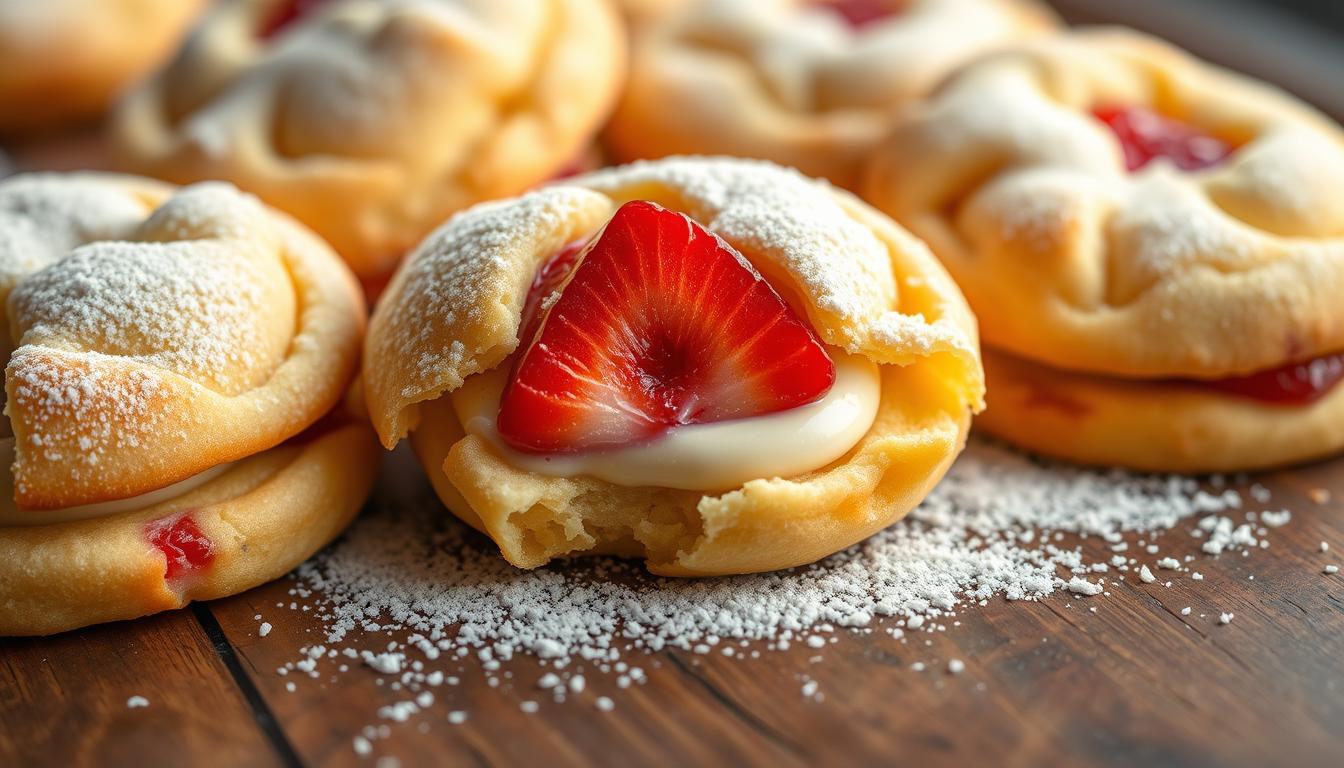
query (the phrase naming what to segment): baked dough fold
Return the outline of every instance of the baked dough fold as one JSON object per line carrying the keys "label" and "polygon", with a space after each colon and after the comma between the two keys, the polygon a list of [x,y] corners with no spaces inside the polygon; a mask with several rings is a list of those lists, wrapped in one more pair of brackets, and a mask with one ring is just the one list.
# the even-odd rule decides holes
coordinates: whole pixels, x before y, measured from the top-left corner
{"label": "baked dough fold", "polygon": [[332,0],[265,41],[258,35],[278,6],[277,0],[254,0],[219,5],[205,17],[173,63],[123,102],[114,125],[116,150],[127,169],[181,183],[216,178],[230,181],[306,223],[332,244],[363,280],[384,280],[403,253],[449,214],[479,201],[517,194],[559,172],[584,150],[613,102],[624,72],[624,37],[615,11],[603,0]]}
{"label": "baked dough fold", "polygon": [[[1117,377],[1218,379],[1262,371],[1344,349],[1344,185],[1344,134],[1337,125],[1282,92],[1202,63],[1160,41],[1122,30],[1089,30],[1019,46],[969,65],[927,102],[909,110],[876,154],[864,186],[865,197],[925,240],[957,279],[980,319],[987,344],[1026,359],[1063,369]],[[1221,165],[1188,173],[1161,159],[1128,174],[1120,144],[1092,109],[1139,106],[1193,125],[1236,148]]]}

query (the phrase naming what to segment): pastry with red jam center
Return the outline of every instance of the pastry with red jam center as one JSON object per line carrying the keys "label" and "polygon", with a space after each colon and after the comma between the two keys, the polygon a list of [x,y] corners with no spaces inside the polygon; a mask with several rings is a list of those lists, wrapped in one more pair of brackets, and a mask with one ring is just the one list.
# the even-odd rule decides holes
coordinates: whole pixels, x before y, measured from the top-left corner
{"label": "pastry with red jam center", "polygon": [[511,563],[531,569],[563,555],[608,554],[643,558],[656,573],[693,576],[764,571],[812,562],[864,538],[898,518],[920,501],[958,454],[983,391],[974,323],[955,287],[920,243],[848,194],[764,162],[678,159],[600,171],[457,215],[417,249],[394,277],[372,320],[365,350],[366,398],[376,426],[388,448],[407,435],[441,499],[455,515],[491,536]]}
{"label": "pastry with red jam center", "polygon": [[931,100],[902,117],[870,167],[863,189],[868,198],[926,241],[958,280],[983,324],[992,405],[980,424],[990,432],[1042,453],[1083,462],[1172,471],[1218,471],[1263,468],[1321,457],[1344,450],[1344,322],[1339,321],[1338,301],[1344,277],[1344,130],[1282,92],[1212,67],[1157,41],[1124,31],[1085,31],[1004,51],[964,68]]}
{"label": "pastry with red jam center", "polygon": [[893,115],[927,95],[951,69],[999,46],[1053,32],[1058,22],[1037,0],[717,0],[713,2],[688,2],[641,25],[633,40],[630,77],[603,141],[618,162],[683,154],[717,154],[761,158],[788,165],[850,189],[855,189],[867,157],[884,135]]}
{"label": "pastry with red jam center", "polygon": [[133,177],[94,175],[15,176],[0,184],[0,297],[10,310],[0,321],[6,345],[5,414],[0,427],[0,635],[47,635],[100,622],[129,619],[239,592],[283,575],[338,534],[360,508],[372,484],[378,451],[357,392],[350,392],[364,326],[364,305],[354,278],[325,244],[303,228],[226,184],[214,183],[179,189]]}

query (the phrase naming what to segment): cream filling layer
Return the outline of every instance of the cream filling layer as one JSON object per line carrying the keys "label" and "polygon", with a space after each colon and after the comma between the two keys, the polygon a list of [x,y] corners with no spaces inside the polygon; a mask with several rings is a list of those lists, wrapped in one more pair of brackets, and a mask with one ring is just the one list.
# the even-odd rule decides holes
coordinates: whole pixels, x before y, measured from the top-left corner
{"label": "cream filling layer", "polygon": [[14,458],[14,439],[10,437],[0,439],[0,464],[4,469],[0,474],[0,527],[41,525],[104,517],[142,509],[179,497],[219,476],[232,465],[228,463],[216,466],[171,485],[129,498],[52,510],[26,510],[18,508],[14,501],[14,493],[12,467]]}
{"label": "cream filling layer", "polygon": [[470,377],[451,395],[453,407],[466,432],[486,440],[503,460],[515,467],[538,474],[559,477],[589,476],[620,486],[650,486],[699,491],[729,490],[752,480],[796,476],[826,466],[852,449],[874,424],[880,398],[880,374],[877,365],[863,357],[829,349],[836,366],[836,382],[822,399],[804,406],[766,415],[721,422],[675,427],[656,440],[623,448],[568,454],[534,454],[515,450],[504,443],[496,428],[500,400],[510,374],[507,365]]}

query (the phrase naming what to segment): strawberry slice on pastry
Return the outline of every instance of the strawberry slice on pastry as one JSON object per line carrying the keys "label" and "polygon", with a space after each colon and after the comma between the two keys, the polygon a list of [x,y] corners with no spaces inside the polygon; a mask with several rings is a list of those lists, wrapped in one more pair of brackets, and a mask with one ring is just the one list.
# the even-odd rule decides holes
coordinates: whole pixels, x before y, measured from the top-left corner
{"label": "strawberry slice on pastry", "polygon": [[[515,449],[537,452],[561,452],[611,448],[652,440],[678,426],[759,416],[804,405],[824,397],[835,381],[835,365],[814,333],[740,253],[686,216],[646,201],[626,202],[582,252],[561,251],[574,265],[559,290],[534,303],[540,314],[524,326],[537,328],[530,338],[525,336],[513,376],[503,394],[498,419],[499,434]],[[554,269],[542,272],[552,283]]]}

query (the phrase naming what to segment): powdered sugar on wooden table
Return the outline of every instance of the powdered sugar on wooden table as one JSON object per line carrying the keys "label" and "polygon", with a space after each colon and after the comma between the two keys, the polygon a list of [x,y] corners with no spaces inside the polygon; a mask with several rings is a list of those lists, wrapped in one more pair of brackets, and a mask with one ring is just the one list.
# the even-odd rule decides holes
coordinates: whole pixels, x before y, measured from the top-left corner
{"label": "powdered sugar on wooden table", "polygon": [[[954,631],[956,614],[992,599],[1035,601],[1064,590],[1068,600],[1095,606],[1122,580],[1135,589],[1162,589],[1139,574],[1142,567],[1174,562],[1158,555],[1157,537],[1189,518],[1200,518],[1180,542],[1187,550],[1244,520],[1246,535],[1228,538],[1221,552],[1263,548],[1269,532],[1249,503],[1221,477],[1204,483],[1177,476],[1143,476],[1042,464],[1006,448],[976,440],[927,501],[902,522],[818,564],[785,572],[703,580],[659,579],[628,563],[599,557],[525,572],[511,566],[485,541],[442,511],[406,456],[395,456],[379,509],[364,517],[342,541],[298,570],[290,609],[311,610],[321,621],[326,637],[281,671],[319,678],[358,661],[387,677],[391,688],[409,693],[454,684],[466,666],[478,666],[490,680],[512,658],[532,655],[538,662],[537,684],[562,700],[584,689],[583,675],[611,674],[620,689],[643,682],[642,664],[658,664],[649,654],[668,648],[746,658],[801,645],[823,654],[828,639],[844,632],[882,632],[907,641],[923,632]],[[1107,555],[1093,563],[1084,553],[1079,538],[1103,539]],[[525,692],[534,682],[512,680]]]}

